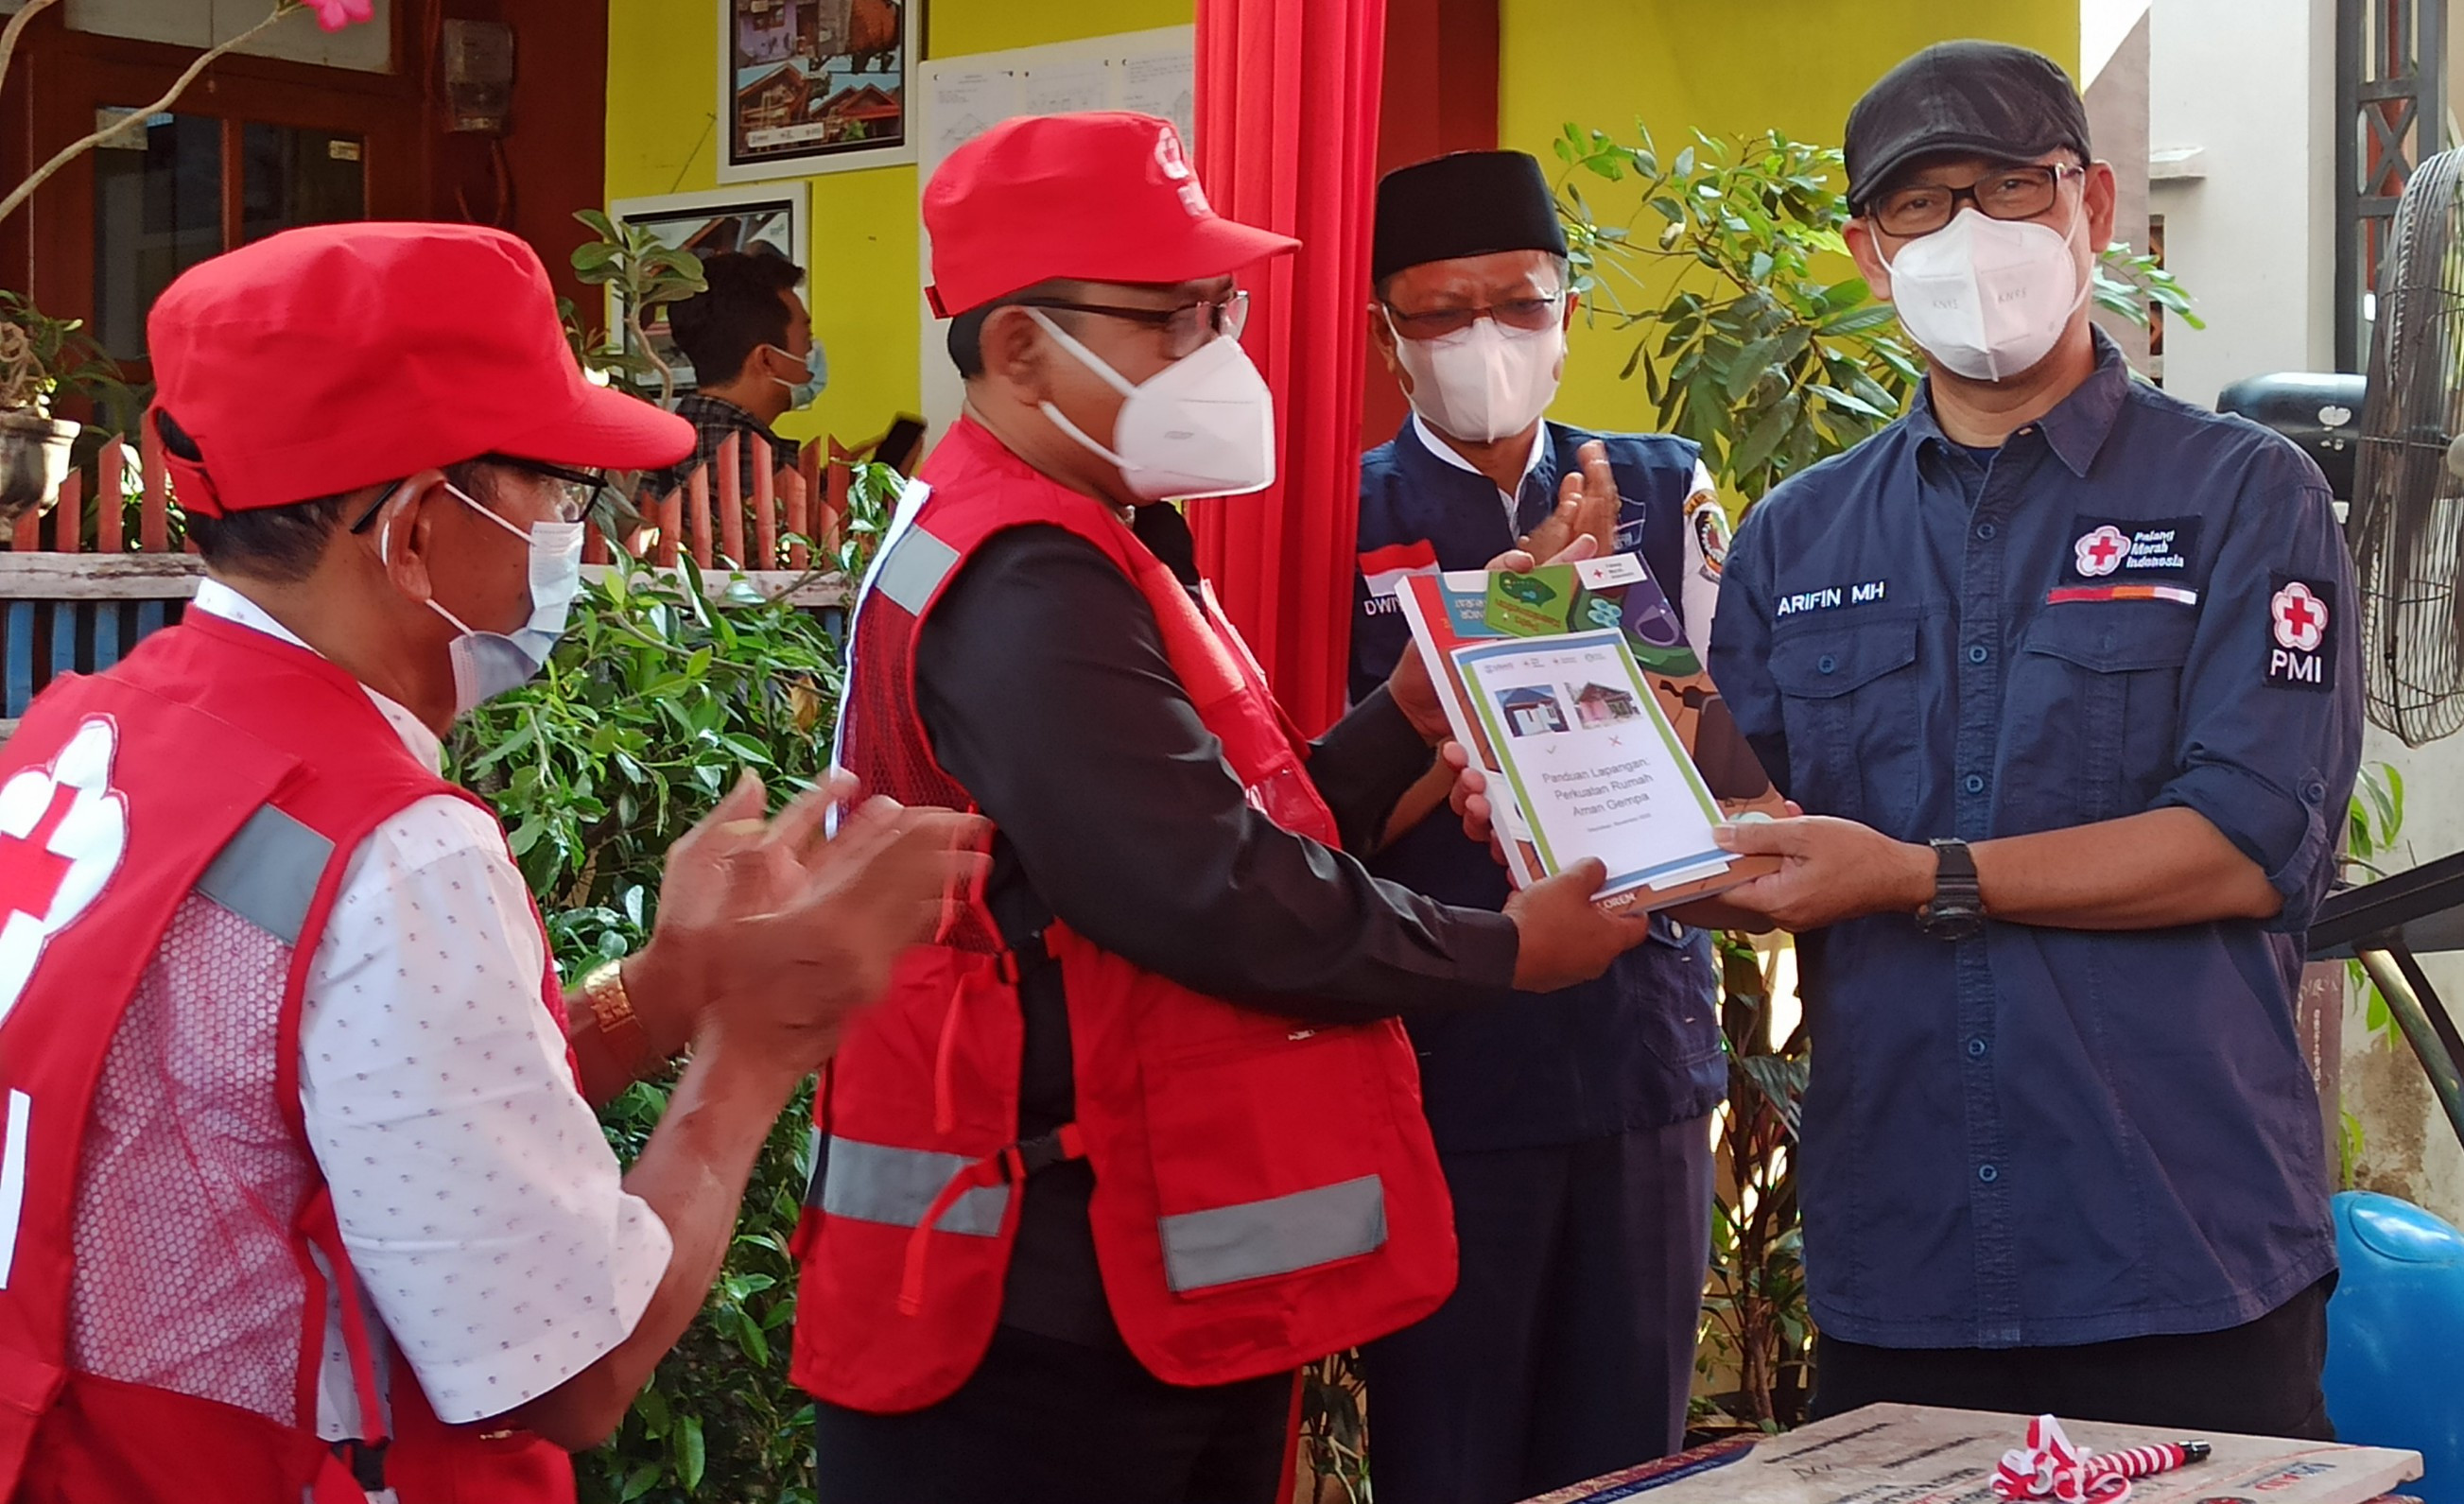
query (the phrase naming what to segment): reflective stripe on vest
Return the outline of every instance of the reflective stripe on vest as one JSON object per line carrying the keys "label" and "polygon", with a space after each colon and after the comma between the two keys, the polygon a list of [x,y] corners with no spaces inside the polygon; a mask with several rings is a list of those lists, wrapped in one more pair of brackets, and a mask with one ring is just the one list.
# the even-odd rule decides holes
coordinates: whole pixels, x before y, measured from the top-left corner
{"label": "reflective stripe on vest", "polygon": [[289,946],[297,946],[319,883],[334,851],[331,839],[270,804],[258,808],[222,848],[197,883],[194,890]]}
{"label": "reflective stripe on vest", "polygon": [[[966,1156],[872,1144],[832,1136],[827,1140],[817,1206],[826,1215],[908,1228],[915,1227],[952,1179],[977,1163]],[[982,1237],[999,1236],[1010,1190],[1005,1185],[971,1189],[958,1197],[935,1227],[937,1232]],[[806,1205],[816,1204],[808,1188]]]}
{"label": "reflective stripe on vest", "polygon": [[1159,1218],[1168,1286],[1181,1294],[1246,1280],[1291,1273],[1374,1252],[1387,1240],[1383,1182],[1372,1175],[1272,1198]]}
{"label": "reflective stripe on vest", "polygon": [[921,616],[944,579],[957,566],[960,556],[949,544],[922,529],[912,527],[894,543],[884,557],[870,586],[912,616]]}

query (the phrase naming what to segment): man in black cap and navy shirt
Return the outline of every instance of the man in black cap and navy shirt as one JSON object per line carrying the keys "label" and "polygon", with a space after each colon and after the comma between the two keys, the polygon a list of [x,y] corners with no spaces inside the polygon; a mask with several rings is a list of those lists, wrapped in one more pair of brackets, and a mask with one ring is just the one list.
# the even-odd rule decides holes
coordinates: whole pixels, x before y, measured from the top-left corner
{"label": "man in black cap and navy shirt", "polygon": [[2294,1024],[2303,933],[2329,883],[2362,728],[2351,571],[2322,476],[2290,442],[2139,383],[2086,315],[2094,256],[2114,229],[2114,175],[2092,157],[2079,97],[2056,64],[2023,49],[1964,41],[1926,49],[1881,78],[1848,119],[1849,248],[1932,366],[1907,415],[1854,449],[1788,480],[1748,514],[1724,574],[1710,667],[1736,720],[1804,817],[1726,831],[1731,849],[1782,854],[1783,868],[1724,896],[1799,933],[1803,996],[1815,1032],[1801,1157],[1806,1274],[1817,1326],[1816,1410],[1895,1401],[2324,1439],[2325,1306],[2337,1264],[2319,1103]]}
{"label": "man in black cap and navy shirt", "polygon": [[[1385,1504],[1504,1504],[1677,1450],[1683,1436],[1708,1245],[1711,1175],[1707,1122],[1726,1082],[1708,934],[1658,918],[1651,938],[1592,982],[1519,998],[1512,1009],[1407,1014],[1430,1120],[1455,1206],[1462,1266],[1458,1291],[1435,1315],[1366,1350],[1376,1412],[1375,1471]],[[1639,553],[1703,643],[1727,526],[1694,444],[1661,434],[1594,434],[1542,418],[1561,377],[1573,301],[1552,194],[1531,156],[1506,151],[1452,154],[1391,172],[1379,185],[1373,247],[1372,338],[1414,408],[1398,434],[1364,456],[1352,676],[1354,699],[1370,699],[1411,646],[1394,592],[1409,573],[1477,569],[1525,536],[1546,557],[1573,531],[1593,533],[1601,551]],[[1504,870],[1447,816],[1413,820],[1445,797],[1442,771],[1395,818],[1372,871],[1452,904],[1496,909],[1509,892]]]}

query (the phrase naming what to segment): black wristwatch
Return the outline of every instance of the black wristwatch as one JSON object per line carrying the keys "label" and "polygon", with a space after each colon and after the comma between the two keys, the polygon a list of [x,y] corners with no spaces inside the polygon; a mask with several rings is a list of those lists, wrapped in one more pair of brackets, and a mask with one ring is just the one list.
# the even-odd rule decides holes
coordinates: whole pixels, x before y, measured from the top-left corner
{"label": "black wristwatch", "polygon": [[1986,916],[1972,854],[1966,842],[1953,839],[1936,839],[1929,842],[1937,857],[1938,865],[1933,898],[1917,911],[1917,924],[1924,932],[1942,941],[1960,941],[1981,933]]}

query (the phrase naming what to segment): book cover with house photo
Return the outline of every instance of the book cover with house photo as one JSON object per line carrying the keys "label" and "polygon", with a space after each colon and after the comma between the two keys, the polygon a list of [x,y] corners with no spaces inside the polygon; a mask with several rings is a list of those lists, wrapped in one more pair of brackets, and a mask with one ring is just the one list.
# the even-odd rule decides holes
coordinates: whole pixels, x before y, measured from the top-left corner
{"label": "book cover with house photo", "polygon": [[1716,891],[1775,867],[1771,859],[1733,859],[1710,843],[1709,829],[1723,819],[1782,816],[1786,805],[1728,714],[1658,582],[1639,556],[1628,554],[1521,573],[1463,572],[1404,578],[1397,582],[1397,601],[1431,669],[1456,735],[1491,774],[1501,811],[1501,842],[1518,886],[1586,856],[1598,856],[1611,867],[1602,905],[1661,907]]}

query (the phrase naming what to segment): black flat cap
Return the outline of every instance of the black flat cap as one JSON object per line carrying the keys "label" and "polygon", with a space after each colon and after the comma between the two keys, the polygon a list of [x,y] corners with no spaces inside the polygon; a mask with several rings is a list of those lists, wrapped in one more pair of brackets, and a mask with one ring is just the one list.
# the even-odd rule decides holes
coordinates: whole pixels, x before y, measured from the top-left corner
{"label": "black flat cap", "polygon": [[1505,251],[1531,250],[1565,256],[1568,251],[1552,193],[1536,159],[1518,151],[1480,151],[1450,154],[1391,171],[1378,183],[1373,237],[1372,278],[1379,282],[1394,272],[1429,262]]}
{"label": "black flat cap", "polygon": [[2006,161],[2028,161],[2063,146],[2077,151],[2084,163],[2090,156],[2088,120],[2079,94],[2060,66],[2042,54],[2013,45],[1963,39],[1930,46],[1895,66],[1856,103],[1847,120],[1844,149],[1851,205],[1859,209],[1903,168],[1920,157],[1950,152],[1978,154]]}

